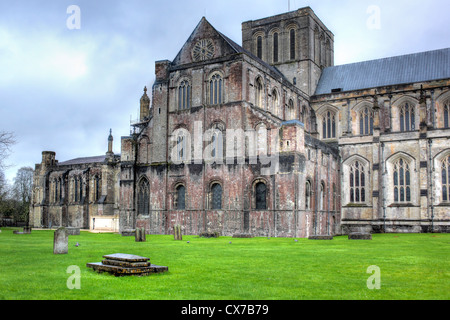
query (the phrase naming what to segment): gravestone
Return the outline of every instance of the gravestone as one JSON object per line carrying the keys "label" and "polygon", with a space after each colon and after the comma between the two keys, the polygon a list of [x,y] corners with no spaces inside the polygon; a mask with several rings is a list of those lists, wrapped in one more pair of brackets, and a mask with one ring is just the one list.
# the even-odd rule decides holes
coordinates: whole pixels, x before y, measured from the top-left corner
{"label": "gravestone", "polygon": [[313,235],[308,237],[309,240],[333,240],[333,236],[329,235]]}
{"label": "gravestone", "polygon": [[56,254],[67,254],[68,252],[68,233],[66,228],[62,227],[60,227],[55,231],[54,236],[54,246],[53,253]]}
{"label": "gravestone", "polygon": [[135,241],[138,242],[145,242],[146,240],[145,228],[136,228],[135,235]]}
{"label": "gravestone", "polygon": [[369,233],[352,233],[348,235],[348,239],[351,240],[372,240],[372,235]]}
{"label": "gravestone", "polygon": [[249,233],[236,233],[231,237],[236,238],[253,238],[253,235]]}
{"label": "gravestone", "polygon": [[80,228],[70,227],[65,228],[67,229],[68,235],[80,235]]}
{"label": "gravestone", "polygon": [[181,226],[180,225],[176,225],[172,228],[174,228],[174,240],[182,240]]}

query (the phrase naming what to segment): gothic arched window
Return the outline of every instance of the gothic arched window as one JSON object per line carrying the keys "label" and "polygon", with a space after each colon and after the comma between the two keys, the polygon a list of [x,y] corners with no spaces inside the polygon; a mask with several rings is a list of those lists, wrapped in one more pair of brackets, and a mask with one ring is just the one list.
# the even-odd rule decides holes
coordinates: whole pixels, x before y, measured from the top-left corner
{"label": "gothic arched window", "polygon": [[75,177],[74,180],[74,201],[77,202],[78,200],[78,190],[79,192],[78,183],[78,177]]}
{"label": "gothic arched window", "polygon": [[177,147],[176,145],[177,151],[177,160],[180,161],[186,160],[186,155],[187,151],[186,146],[186,137],[183,133],[179,133],[177,137]]}
{"label": "gothic arched window", "polygon": [[212,149],[211,150],[211,155],[212,159],[222,159],[223,157],[223,137],[222,133],[219,129],[215,129],[212,135],[211,140]]}
{"label": "gothic arched window", "polygon": [[211,188],[211,209],[214,210],[221,210],[222,208],[222,186],[218,183],[214,183]]}
{"label": "gothic arched window", "polygon": [[261,59],[262,59],[262,36],[258,36],[257,39],[257,57]]}
{"label": "gothic arched window", "polygon": [[94,189],[94,201],[98,201],[100,197],[101,186],[100,185],[100,180],[99,176],[95,176],[94,181],[95,184]]}
{"label": "gothic arched window", "polygon": [[295,59],[295,31],[296,30],[292,29],[290,31],[290,59],[293,60]]}
{"label": "gothic arched window", "polygon": [[255,101],[255,105],[260,108],[263,109],[263,84],[261,78],[258,77],[256,80],[256,90]]}
{"label": "gothic arched window", "polygon": [[359,123],[360,131],[360,135],[372,135],[373,133],[373,112],[367,107],[360,111],[359,115],[360,125]]}
{"label": "gothic arched window", "polygon": [[414,131],[415,129],[415,111],[413,106],[408,103],[406,103],[401,106],[399,111],[400,129],[401,132],[410,131]]}
{"label": "gothic arched window", "polygon": [[258,210],[266,210],[267,208],[266,199],[267,195],[267,191],[266,184],[262,182],[258,182],[255,186],[255,208]]}
{"label": "gothic arched window", "polygon": [[450,118],[449,109],[450,101],[447,101],[444,106],[444,110],[443,114],[444,120],[444,128],[450,128]]}
{"label": "gothic arched window", "polygon": [[279,50],[279,42],[278,44],[279,38],[278,34],[277,32],[273,34],[273,62],[276,63],[278,62],[279,56],[278,58]]}
{"label": "gothic arched window", "polygon": [[188,81],[182,81],[180,84],[179,88],[178,97],[178,109],[181,110],[188,109],[190,108],[191,90],[191,86],[190,86]]}
{"label": "gothic arched window", "polygon": [[350,203],[362,203],[366,201],[365,197],[366,183],[366,178],[365,169],[361,162],[355,161],[350,167],[349,176]]}
{"label": "gothic arched window", "polygon": [[450,156],[448,156],[443,159],[441,166],[442,172],[441,171],[442,179],[442,201],[445,202],[450,202]]}
{"label": "gothic arched window", "polygon": [[325,198],[325,187],[324,183],[321,183],[320,186],[319,204],[319,210],[324,210]]}
{"label": "gothic arched window", "polygon": [[306,210],[311,209],[311,185],[309,181],[306,181],[305,192],[305,208]]}
{"label": "gothic arched window", "polygon": [[275,88],[272,92],[272,113],[277,116],[279,116],[279,102],[278,93],[276,89]]}
{"label": "gothic arched window", "polygon": [[288,103],[288,114],[286,116],[287,120],[291,120],[294,119],[295,115],[294,103],[292,99],[290,99]]}
{"label": "gothic arched window", "polygon": [[218,74],[214,74],[211,78],[210,83],[209,81],[210,89],[210,104],[213,105],[221,104],[222,103],[223,85],[223,81],[222,77]]}
{"label": "gothic arched window", "polygon": [[138,215],[149,215],[150,210],[149,209],[150,186],[148,180],[144,178],[140,182],[138,186],[138,198],[137,209]]}
{"label": "gothic arched window", "polygon": [[180,185],[176,187],[175,202],[175,206],[176,210],[185,210],[185,202],[186,190],[184,186],[182,185]]}
{"label": "gothic arched window", "polygon": [[336,116],[335,112],[327,111],[323,117],[322,120],[322,135],[324,139],[336,138]]}
{"label": "gothic arched window", "polygon": [[394,184],[394,202],[398,202],[402,203],[411,201],[411,177],[409,163],[401,158],[394,164],[393,180]]}

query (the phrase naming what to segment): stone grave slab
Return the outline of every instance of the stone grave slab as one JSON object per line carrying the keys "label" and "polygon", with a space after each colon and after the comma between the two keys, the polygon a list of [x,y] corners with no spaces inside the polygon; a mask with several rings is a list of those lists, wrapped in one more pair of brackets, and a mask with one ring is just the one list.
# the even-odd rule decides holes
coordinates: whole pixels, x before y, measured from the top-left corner
{"label": "stone grave slab", "polygon": [[372,235],[369,233],[352,233],[348,235],[348,239],[351,240],[372,240]]}
{"label": "stone grave slab", "polygon": [[95,271],[100,273],[103,272],[107,272],[115,275],[116,276],[122,276],[135,275],[142,276],[149,275],[155,273],[160,273],[168,271],[168,266],[163,266],[155,265],[150,263],[149,258],[129,254],[117,253],[103,256],[104,260],[102,262],[90,263],[87,264],[87,267],[91,268]]}

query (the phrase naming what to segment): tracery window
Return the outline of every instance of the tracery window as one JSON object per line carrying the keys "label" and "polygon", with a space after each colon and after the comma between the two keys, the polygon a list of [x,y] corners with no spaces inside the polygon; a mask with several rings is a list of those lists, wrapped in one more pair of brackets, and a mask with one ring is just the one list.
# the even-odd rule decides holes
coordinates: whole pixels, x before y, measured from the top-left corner
{"label": "tracery window", "polygon": [[214,74],[211,78],[210,83],[209,81],[210,89],[210,104],[213,105],[221,104],[222,103],[223,85],[223,80],[220,74]]}
{"label": "tracery window", "polygon": [[399,111],[400,129],[401,132],[410,131],[414,131],[415,129],[415,111],[413,106],[408,103],[406,103],[401,106]]}
{"label": "tracery window", "polygon": [[373,133],[373,112],[367,107],[362,110],[361,110],[359,114],[359,118],[360,124],[359,123],[360,131],[360,135],[372,135]]}
{"label": "tracery window", "polygon": [[189,109],[190,107],[191,93],[191,85],[190,87],[188,80],[187,82],[186,80],[181,82],[178,91],[178,104],[179,102],[178,109],[180,110]]}
{"label": "tracery window", "polygon": [[221,210],[222,208],[222,186],[218,183],[214,183],[211,188],[211,209],[214,210]]}
{"label": "tracery window", "polygon": [[322,120],[322,135],[324,139],[336,138],[336,116],[335,112],[327,111],[323,117]]}
{"label": "tracery window", "polygon": [[394,187],[394,202],[400,203],[411,202],[411,175],[410,170],[409,163],[402,158],[400,158],[394,165],[393,175]]}
{"label": "tracery window", "polygon": [[441,164],[441,169],[442,169],[441,173],[442,179],[442,201],[445,202],[450,202],[450,156],[446,156],[443,160]]}
{"label": "tracery window", "polygon": [[267,192],[266,184],[262,182],[258,182],[255,186],[255,208],[258,210],[266,210],[267,208],[266,200]]}
{"label": "tracery window", "polygon": [[366,176],[365,169],[361,162],[356,161],[350,166],[349,175],[349,179],[350,201],[352,203],[362,203],[366,201],[365,197],[366,183]]}
{"label": "tracery window", "polygon": [[138,188],[138,203],[137,210],[139,215],[148,215],[150,211],[149,208],[150,187],[149,183],[147,179],[143,178],[140,182]]}

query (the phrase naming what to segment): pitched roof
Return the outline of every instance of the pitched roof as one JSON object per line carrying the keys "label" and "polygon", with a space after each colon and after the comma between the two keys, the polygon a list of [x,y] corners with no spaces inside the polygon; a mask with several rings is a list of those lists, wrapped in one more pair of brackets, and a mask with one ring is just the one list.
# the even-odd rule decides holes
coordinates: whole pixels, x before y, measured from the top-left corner
{"label": "pitched roof", "polygon": [[331,93],[332,89],[343,89],[340,91],[348,91],[380,87],[385,86],[413,83],[450,78],[450,48],[399,56],[331,67],[324,69],[318,84],[315,94],[318,95]]}
{"label": "pitched roof", "polygon": [[101,156],[87,157],[78,158],[70,160],[63,162],[58,163],[59,166],[68,165],[86,164],[89,163],[101,163],[105,162],[106,156],[104,155]]}

